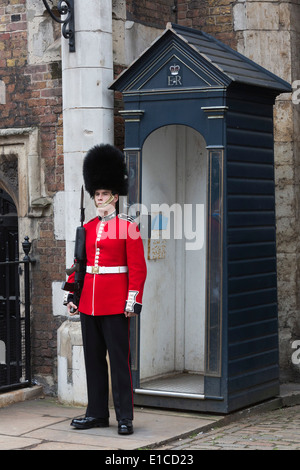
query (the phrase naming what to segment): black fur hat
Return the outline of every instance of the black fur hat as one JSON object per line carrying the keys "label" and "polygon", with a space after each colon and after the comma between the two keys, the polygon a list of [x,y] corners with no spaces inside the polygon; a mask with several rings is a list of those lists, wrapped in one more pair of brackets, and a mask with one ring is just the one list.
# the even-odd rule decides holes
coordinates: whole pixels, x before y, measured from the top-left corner
{"label": "black fur hat", "polygon": [[122,196],[127,195],[128,189],[128,181],[127,170],[123,153],[115,147],[109,144],[101,144],[95,146],[89,150],[85,157],[83,164],[83,175],[86,191],[93,197],[97,189],[108,189]]}

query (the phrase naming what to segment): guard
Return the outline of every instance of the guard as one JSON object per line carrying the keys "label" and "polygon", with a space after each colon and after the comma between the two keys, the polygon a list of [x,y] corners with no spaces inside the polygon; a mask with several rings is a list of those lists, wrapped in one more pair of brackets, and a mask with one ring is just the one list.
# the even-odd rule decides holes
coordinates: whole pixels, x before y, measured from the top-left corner
{"label": "guard", "polygon": [[[125,215],[117,214],[118,199],[119,195],[126,195],[128,188],[127,173],[123,154],[113,146],[101,144],[92,148],[85,157],[83,167],[83,175],[86,190],[94,200],[99,215],[84,225],[86,245],[86,271],[79,306],[73,303],[72,292],[68,297],[68,309],[70,316],[80,312],[87,381],[88,403],[85,417],[73,419],[70,425],[80,429],[109,426],[108,392],[108,367],[106,356],[108,351],[111,369],[112,391],[119,434],[133,434],[133,397],[130,362],[129,323],[131,317],[141,313],[143,292],[146,275],[146,265],[142,240],[137,225]],[[75,274],[69,276],[68,282],[73,283]]]}

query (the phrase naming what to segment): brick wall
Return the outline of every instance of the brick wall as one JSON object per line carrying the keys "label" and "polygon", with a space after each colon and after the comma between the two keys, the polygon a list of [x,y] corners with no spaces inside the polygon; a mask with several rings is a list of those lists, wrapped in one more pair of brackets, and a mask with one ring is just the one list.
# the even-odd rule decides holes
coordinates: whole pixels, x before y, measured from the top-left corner
{"label": "brick wall", "polygon": [[176,17],[176,13],[174,12],[173,8],[177,1],[171,0],[162,0],[158,1],[144,0],[126,0],[127,20],[136,21],[145,24],[149,26],[160,28],[164,28],[167,22],[175,22]]}
{"label": "brick wall", "polygon": [[234,2],[231,0],[162,0],[158,1],[136,0],[126,0],[127,16],[127,20],[137,21],[137,22],[160,28],[164,28],[167,22],[174,22],[184,26],[202,30],[211,34],[220,40],[236,49],[236,37],[233,25],[233,14],[232,10]]}
{"label": "brick wall", "polygon": [[178,0],[177,8],[178,24],[189,27],[202,30],[210,34],[231,47],[236,48],[236,39],[233,26],[233,11],[232,13],[233,4],[232,0]]}
{"label": "brick wall", "polygon": [[[124,147],[124,143],[125,125],[124,120],[119,113],[119,111],[124,109],[123,97],[121,92],[116,91],[114,94],[114,143],[122,152]],[[115,63],[114,68],[114,77],[116,78],[122,73],[125,68]]]}
{"label": "brick wall", "polygon": [[[45,63],[38,65],[28,65],[28,26],[26,14],[26,0],[1,0],[0,11],[0,79],[5,85],[5,104],[0,104],[1,128],[39,127],[41,166],[46,179],[43,183],[47,197],[52,197],[56,192],[64,189],[63,170],[62,129],[62,109],[61,66],[60,62]],[[61,319],[52,315],[52,281],[65,280],[63,269],[65,256],[65,242],[55,240],[52,213],[49,209],[47,215],[30,221],[36,226],[37,239],[33,240],[32,255],[37,261],[32,270],[32,314],[33,324],[32,349],[33,373],[38,376],[43,375],[56,376],[56,332]]]}

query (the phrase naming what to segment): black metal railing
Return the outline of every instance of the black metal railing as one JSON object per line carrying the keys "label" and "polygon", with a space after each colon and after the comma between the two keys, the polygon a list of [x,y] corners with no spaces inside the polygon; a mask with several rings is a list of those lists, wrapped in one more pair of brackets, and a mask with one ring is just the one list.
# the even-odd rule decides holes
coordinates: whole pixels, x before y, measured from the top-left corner
{"label": "black metal railing", "polygon": [[19,261],[18,244],[16,240],[14,259],[11,259],[11,250],[7,241],[5,249],[5,261],[0,262],[0,373],[0,392],[8,391],[17,388],[30,386],[32,381],[31,372],[31,343],[30,320],[30,264],[34,262],[29,255],[31,244],[26,236],[22,245],[25,256]]}

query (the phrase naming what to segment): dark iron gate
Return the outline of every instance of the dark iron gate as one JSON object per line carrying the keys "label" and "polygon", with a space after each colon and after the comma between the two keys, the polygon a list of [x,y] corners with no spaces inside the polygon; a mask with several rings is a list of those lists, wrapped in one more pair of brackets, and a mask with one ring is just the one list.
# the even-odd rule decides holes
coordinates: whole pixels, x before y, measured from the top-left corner
{"label": "dark iron gate", "polygon": [[0,392],[8,391],[17,388],[31,385],[30,340],[30,286],[29,273],[31,260],[29,256],[31,245],[27,236],[22,244],[25,256],[19,261],[17,219],[16,208],[8,194],[1,190],[0,199]]}

